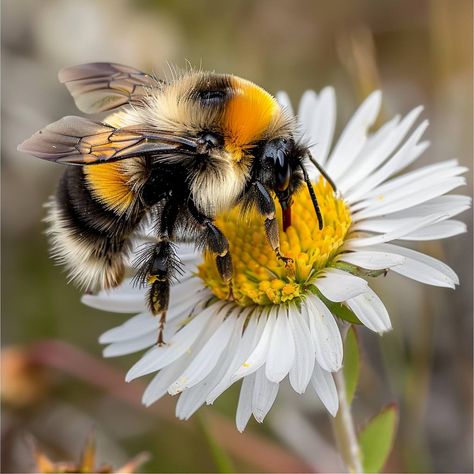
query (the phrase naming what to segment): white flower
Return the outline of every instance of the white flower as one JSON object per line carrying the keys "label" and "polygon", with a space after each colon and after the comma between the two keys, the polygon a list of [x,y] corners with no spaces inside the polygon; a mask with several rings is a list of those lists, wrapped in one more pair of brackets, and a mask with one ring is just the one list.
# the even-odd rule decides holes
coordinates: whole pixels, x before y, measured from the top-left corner
{"label": "white flower", "polygon": [[[237,302],[225,301],[226,290],[209,258],[204,259],[189,246],[180,246],[180,256],[185,266],[185,274],[172,289],[165,331],[166,346],[155,346],[159,321],[146,310],[144,292],[125,281],[118,289],[82,297],[86,304],[103,310],[139,314],[101,335],[100,342],[107,345],[103,356],[116,356],[149,349],[127,373],[127,381],[151,373],[156,373],[143,395],[143,403],[149,405],[166,394],[181,394],[176,409],[178,418],[188,419],[204,402],[210,404],[234,382],[243,379],[237,411],[236,423],[239,430],[243,430],[252,414],[261,423],[276,399],[280,382],[287,377],[295,392],[303,393],[310,384],[332,416],[338,411],[338,399],[332,373],[342,368],[343,344],[336,319],[350,313],[371,330],[381,333],[392,328],[386,308],[364,278],[391,270],[422,283],[453,288],[459,282],[456,274],[445,264],[424,254],[388,242],[396,240],[418,241],[445,238],[465,232],[465,224],[451,218],[470,207],[470,197],[445,194],[466,183],[460,175],[467,170],[453,160],[431,165],[400,175],[400,171],[413,163],[430,144],[420,140],[428,124],[426,120],[412,130],[422,108],[416,108],[404,117],[395,117],[372,134],[367,133],[380,111],[381,92],[372,93],[358,109],[345,128],[336,144],[332,146],[336,115],[336,103],[333,88],[326,88],[319,94],[306,92],[298,109],[299,129],[305,141],[312,144],[311,151],[337,185],[339,196],[334,196],[329,186],[321,179],[315,187],[325,221],[324,231],[319,231],[305,192],[295,198],[293,224],[282,237],[282,252],[295,260],[296,270],[292,275],[274,258],[261,230],[261,239],[253,237],[262,228],[261,219],[242,224],[236,211],[225,216],[219,224],[230,242],[235,267],[234,290]],[[291,106],[285,94],[279,94],[279,101],[291,111]],[[310,164],[312,179],[318,180],[317,170]]]}

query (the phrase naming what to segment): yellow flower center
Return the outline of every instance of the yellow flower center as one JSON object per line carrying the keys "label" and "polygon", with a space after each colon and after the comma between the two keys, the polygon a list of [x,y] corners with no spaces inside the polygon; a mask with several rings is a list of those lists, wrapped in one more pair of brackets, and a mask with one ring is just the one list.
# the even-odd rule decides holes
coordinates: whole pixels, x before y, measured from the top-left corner
{"label": "yellow flower center", "polygon": [[[233,294],[236,303],[243,306],[280,304],[304,296],[307,288],[319,271],[327,266],[343,243],[351,222],[350,212],[343,200],[337,198],[329,184],[321,178],[314,187],[324,221],[323,229],[319,230],[316,215],[307,189],[303,188],[294,196],[292,208],[292,225],[283,233],[281,226],[281,209],[276,201],[277,217],[280,224],[281,254],[294,260],[294,264],[288,267],[276,257],[268,242],[265,234],[262,216],[253,211],[243,220],[240,207],[217,216],[216,223],[228,239],[234,267]],[[206,254],[203,262],[198,268],[198,275],[218,299],[226,299],[229,295],[229,287],[219,276],[213,255]]]}

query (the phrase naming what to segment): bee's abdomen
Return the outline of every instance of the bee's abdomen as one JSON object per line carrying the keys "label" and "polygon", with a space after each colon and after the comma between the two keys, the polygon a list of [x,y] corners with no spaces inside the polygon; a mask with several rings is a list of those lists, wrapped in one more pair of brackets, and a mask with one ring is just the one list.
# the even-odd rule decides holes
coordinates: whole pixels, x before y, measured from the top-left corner
{"label": "bee's abdomen", "polygon": [[137,227],[145,212],[136,195],[132,194],[127,208],[113,210],[96,196],[84,172],[84,167],[68,167],[60,181],[56,195],[48,203],[49,210],[46,220],[49,224],[48,233],[50,239],[52,256],[60,263],[65,265],[68,277],[82,288],[90,291],[117,286],[123,278],[125,269],[124,262],[129,246],[128,238],[133,230]]}

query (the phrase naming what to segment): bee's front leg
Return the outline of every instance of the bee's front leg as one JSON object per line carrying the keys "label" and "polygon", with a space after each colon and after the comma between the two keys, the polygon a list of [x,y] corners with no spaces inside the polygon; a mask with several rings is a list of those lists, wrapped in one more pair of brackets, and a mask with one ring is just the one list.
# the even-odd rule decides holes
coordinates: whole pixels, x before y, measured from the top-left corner
{"label": "bee's front leg", "polygon": [[194,219],[202,226],[204,231],[202,235],[204,248],[216,255],[216,265],[221,278],[229,285],[229,294],[228,299],[233,301],[233,290],[232,283],[233,269],[232,260],[227,239],[218,227],[213,223],[212,219],[199,211],[192,200],[193,199],[189,199],[188,204],[189,210]]}
{"label": "bee's front leg", "polygon": [[254,202],[257,210],[265,219],[264,225],[267,239],[277,258],[283,262],[284,262],[287,267],[293,263],[292,259],[282,255],[280,249],[280,242],[278,224],[276,217],[276,211],[274,202],[270,194],[263,184],[259,180],[253,181],[246,197],[250,202]]}

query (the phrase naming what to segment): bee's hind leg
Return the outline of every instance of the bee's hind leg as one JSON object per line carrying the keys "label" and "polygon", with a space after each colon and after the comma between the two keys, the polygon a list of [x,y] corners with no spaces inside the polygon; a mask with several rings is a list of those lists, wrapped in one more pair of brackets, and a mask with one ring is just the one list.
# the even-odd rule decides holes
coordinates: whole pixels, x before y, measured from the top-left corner
{"label": "bee's hind leg", "polygon": [[150,286],[147,295],[148,305],[151,311],[155,315],[160,315],[159,329],[158,330],[157,345],[164,345],[163,333],[166,320],[166,315],[169,305],[170,283],[170,274],[169,269],[170,265],[170,261],[173,257],[173,250],[169,241],[165,240],[155,245],[152,258],[149,262],[149,268],[147,278],[147,282]]}
{"label": "bee's hind leg", "polygon": [[211,218],[201,213],[196,207],[193,201],[190,198],[188,202],[189,211],[196,221],[203,227],[202,242],[202,246],[207,250],[216,255],[216,263],[217,269],[223,281],[227,283],[229,290],[228,299],[233,300],[234,299],[232,282],[233,270],[232,260],[227,239],[218,227],[213,222]]}
{"label": "bee's hind leg", "polygon": [[170,296],[170,282],[179,263],[172,244],[168,239],[164,239],[155,244],[148,244],[144,247],[135,263],[139,268],[138,272],[135,278],[140,285],[149,287],[146,298],[147,304],[150,311],[153,315],[160,317],[157,340],[158,345],[164,345],[163,333]]}
{"label": "bee's hind leg", "polygon": [[170,239],[173,234],[173,229],[176,219],[177,212],[175,206],[168,202],[163,209],[159,224],[159,241],[156,243],[146,244],[135,263],[139,269],[136,278],[140,284],[144,286],[148,285],[147,300],[148,306],[152,314],[160,317],[157,340],[157,344],[161,346],[165,343],[163,335],[166,318],[170,297],[170,284],[177,272],[180,273],[180,268],[181,262],[176,254],[174,246]]}

